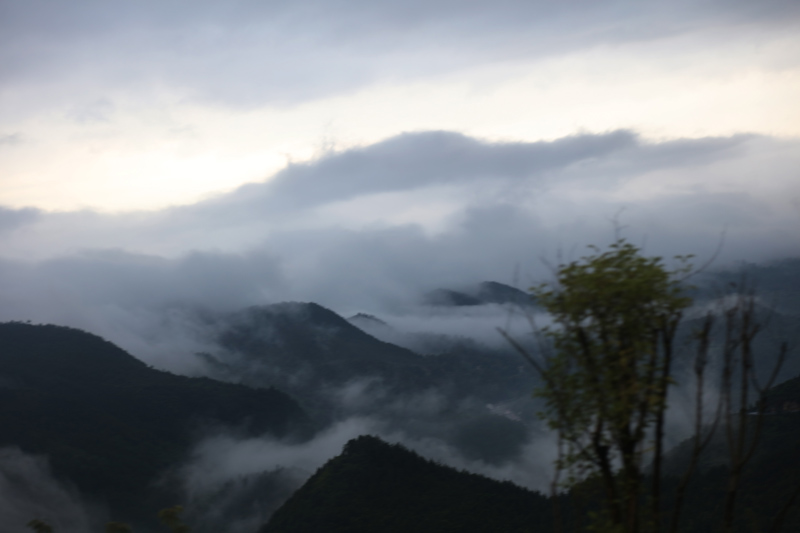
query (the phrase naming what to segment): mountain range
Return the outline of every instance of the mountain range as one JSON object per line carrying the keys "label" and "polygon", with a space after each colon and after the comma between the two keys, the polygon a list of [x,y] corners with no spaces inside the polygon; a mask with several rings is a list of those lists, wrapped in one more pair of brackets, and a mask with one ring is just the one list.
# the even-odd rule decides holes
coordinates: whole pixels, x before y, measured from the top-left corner
{"label": "mountain range", "polygon": [[[316,303],[289,302],[252,307],[231,313],[202,314],[207,350],[194,355],[205,370],[206,377],[186,377],[154,369],[102,338],[71,328],[15,322],[0,324],[0,445],[25,455],[47,458],[55,483],[74,488],[92,512],[97,529],[107,518],[133,524],[137,532],[157,531],[156,511],[183,502],[195,531],[261,532],[352,531],[552,531],[554,501],[574,515],[584,513],[593,505],[562,497],[554,498],[505,482],[477,475],[475,471],[520,482],[531,475],[526,468],[551,460],[535,454],[549,445],[536,419],[537,404],[530,396],[538,381],[523,359],[508,347],[491,346],[467,337],[432,332],[411,334],[395,329],[391,320],[363,312],[347,319]],[[743,507],[762,529],[790,493],[800,468],[800,379],[786,381],[771,392],[762,448],[745,475],[749,489],[742,494]],[[293,464],[243,470],[201,490],[192,486],[188,468],[215,468],[232,457],[217,452],[207,463],[197,462],[204,452],[233,443],[249,446],[254,458],[279,448],[284,456],[324,445],[329,461],[317,469]],[[800,260],[746,268],[752,279],[763,279],[763,300],[774,299],[769,323],[790,337],[797,332],[798,303],[790,297],[800,284]],[[520,306],[528,313],[538,312],[525,293],[492,281],[467,288],[440,289],[421,299],[439,314],[479,306]],[[709,451],[694,482],[684,532],[711,529],[726,471]],[[696,288],[698,307],[712,305],[718,288],[741,282],[741,273],[709,273]],[[361,427],[336,458],[341,445],[326,444],[339,427]],[[682,447],[673,451],[671,471],[682,470]],[[0,481],[22,484],[0,463]],[[794,359],[785,366],[784,378],[798,373]],[[800,520],[794,511],[787,524]],[[709,448],[722,451],[723,442]]]}

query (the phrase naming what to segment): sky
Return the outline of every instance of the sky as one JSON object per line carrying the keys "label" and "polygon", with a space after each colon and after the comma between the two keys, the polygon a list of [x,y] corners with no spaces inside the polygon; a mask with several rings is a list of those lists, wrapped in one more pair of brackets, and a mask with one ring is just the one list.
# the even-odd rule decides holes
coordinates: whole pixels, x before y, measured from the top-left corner
{"label": "sky", "polygon": [[800,243],[800,5],[795,0],[638,2],[622,0],[548,2],[536,0],[276,1],[92,1],[0,0],[0,318],[72,325],[105,335],[141,357],[158,337],[162,353],[178,346],[157,331],[183,319],[174,310],[194,306],[223,310],[287,300],[316,301],[343,314],[365,312],[402,315],[423,291],[492,279],[526,287],[549,273],[548,266],[581,255],[587,244],[605,245],[621,234],[654,255],[697,254],[701,263],[715,254],[717,266],[797,255]]}

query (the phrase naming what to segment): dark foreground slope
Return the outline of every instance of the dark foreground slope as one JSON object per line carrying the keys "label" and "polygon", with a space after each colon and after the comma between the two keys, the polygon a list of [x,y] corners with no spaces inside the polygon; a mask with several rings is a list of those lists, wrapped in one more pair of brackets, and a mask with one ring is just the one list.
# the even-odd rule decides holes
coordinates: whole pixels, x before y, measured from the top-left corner
{"label": "dark foreground slope", "polygon": [[429,461],[399,445],[390,445],[372,436],[362,436],[347,443],[342,454],[326,463],[273,516],[259,533],[393,533],[502,532],[506,533],[551,531],[552,513],[549,498],[507,482],[499,482],[479,475],[462,472]]}
{"label": "dark foreground slope", "polygon": [[[765,401],[766,413],[762,419],[758,442],[753,455],[742,474],[735,506],[735,531],[772,531],[778,517],[782,517],[782,528],[776,531],[800,531],[800,377],[796,377],[768,391]],[[724,513],[726,490],[729,479],[728,462],[729,453],[724,423],[721,423],[714,438],[701,457],[687,493],[680,531],[688,533],[704,533],[718,530]],[[673,449],[665,459],[665,470],[673,474],[683,473],[689,460],[692,442],[687,441]],[[673,488],[678,482],[677,478],[668,478],[665,482],[668,508],[672,505]],[[748,418],[748,434],[751,438],[758,424],[755,415]]]}
{"label": "dark foreground slope", "polygon": [[0,326],[0,446],[19,446],[24,452],[48,455],[55,475],[73,483],[86,494],[107,504],[112,515],[116,520],[135,521],[141,516],[153,516],[160,506],[174,505],[171,499],[157,502],[152,484],[158,476],[185,459],[190,446],[204,431],[217,426],[233,427],[245,434],[269,433],[278,436],[305,431],[308,423],[305,414],[291,398],[276,390],[261,390],[199,378],[182,377],[150,368],[114,345],[94,335],[66,327],[5,323]]}

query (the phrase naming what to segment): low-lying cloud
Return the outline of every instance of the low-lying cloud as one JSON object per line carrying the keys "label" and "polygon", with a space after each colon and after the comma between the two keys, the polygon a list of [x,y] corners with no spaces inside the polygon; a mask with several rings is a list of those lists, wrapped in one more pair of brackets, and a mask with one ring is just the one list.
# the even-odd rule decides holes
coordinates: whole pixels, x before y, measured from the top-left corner
{"label": "low-lying cloud", "polygon": [[246,492],[246,485],[242,486],[241,481],[259,476],[271,476],[282,489],[272,490],[273,501],[262,500],[263,507],[233,516],[243,525],[257,525],[265,522],[273,511],[327,461],[340,453],[347,441],[361,435],[375,435],[391,443],[399,443],[427,458],[451,467],[479,473],[500,480],[508,480],[529,488],[545,492],[549,490],[553,470],[552,465],[556,453],[554,437],[543,432],[524,442],[516,459],[502,464],[492,464],[466,457],[459,449],[438,437],[410,435],[377,418],[353,417],[339,422],[309,441],[301,444],[283,442],[268,438],[239,439],[223,434],[210,437],[197,445],[191,458],[177,474],[183,484],[187,502],[203,502],[206,495],[220,493],[221,487],[226,487],[230,500],[235,500],[231,493],[237,491]]}
{"label": "low-lying cloud", "polygon": [[[83,328],[102,335],[162,367],[196,372],[185,355],[204,349],[195,322],[197,312],[228,312],[252,305],[290,301],[315,301],[346,316],[361,312],[390,317],[410,331],[416,322],[439,320],[418,305],[424,292],[494,280],[526,287],[551,276],[549,265],[583,256],[587,244],[604,244],[614,239],[614,218],[622,236],[644,246],[646,253],[668,256],[695,253],[701,262],[712,256],[725,235],[716,266],[743,260],[757,262],[796,254],[800,247],[800,151],[796,142],[749,136],[646,143],[631,132],[621,131],[535,143],[490,143],[447,132],[407,134],[370,146],[326,155],[317,161],[290,166],[271,179],[194,205],[151,212],[104,214],[89,211],[50,213],[34,210],[0,210],[0,319],[58,323]],[[459,329],[452,318],[442,318],[440,327]]]}

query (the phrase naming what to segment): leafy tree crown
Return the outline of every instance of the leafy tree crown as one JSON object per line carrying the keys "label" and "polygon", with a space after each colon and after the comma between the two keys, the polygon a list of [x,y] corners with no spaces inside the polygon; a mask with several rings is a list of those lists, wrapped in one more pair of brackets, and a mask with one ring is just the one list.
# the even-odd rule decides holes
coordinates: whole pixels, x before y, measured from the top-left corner
{"label": "leafy tree crown", "polygon": [[671,343],[684,309],[691,304],[680,277],[690,271],[689,256],[678,256],[679,268],[668,270],[661,257],[644,257],[639,248],[623,240],[618,240],[606,252],[592,246],[593,254],[558,267],[556,283],[539,285],[531,289],[535,299],[551,314],[552,324],[541,330],[550,350],[543,359],[541,368],[544,384],[535,393],[546,401],[542,415],[551,428],[557,430],[566,449],[560,466],[582,475],[594,472],[617,459],[638,469],[647,429],[665,408],[666,388],[669,382],[665,345]]}

